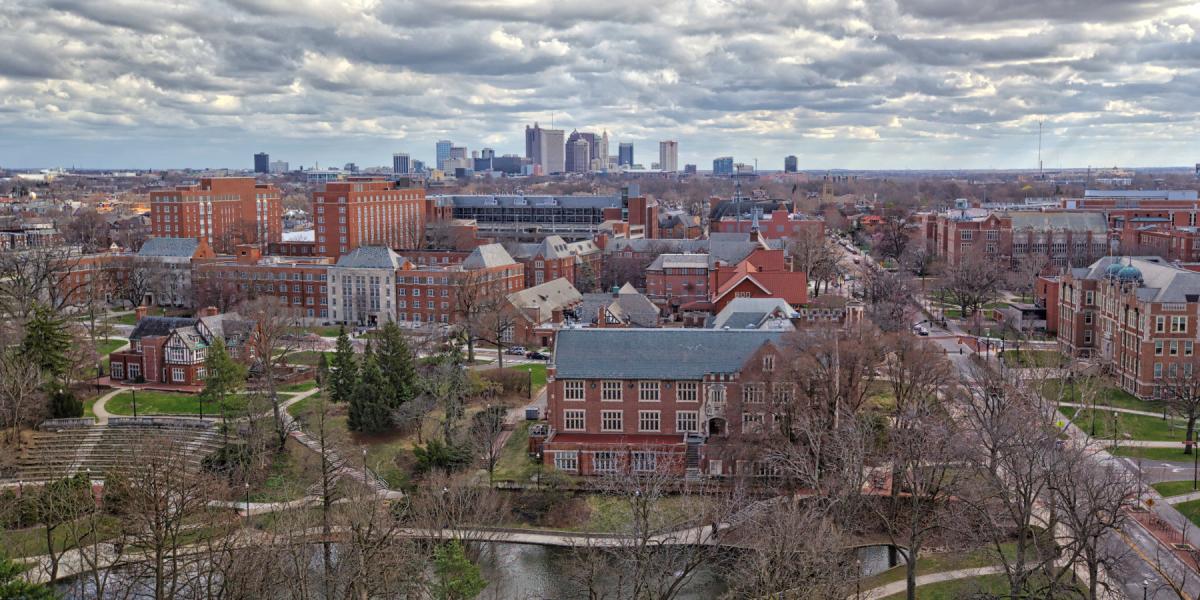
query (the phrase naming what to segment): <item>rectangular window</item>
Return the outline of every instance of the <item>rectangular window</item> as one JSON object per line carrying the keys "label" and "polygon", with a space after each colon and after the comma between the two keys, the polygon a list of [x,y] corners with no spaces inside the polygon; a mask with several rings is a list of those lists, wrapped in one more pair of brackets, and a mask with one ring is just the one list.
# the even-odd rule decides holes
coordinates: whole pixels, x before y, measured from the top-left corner
{"label": "rectangular window", "polygon": [[112,363],[110,369],[111,379],[124,379],[124,367],[123,363]]}
{"label": "rectangular window", "polygon": [[617,453],[609,451],[598,451],[593,456],[593,470],[596,472],[615,472],[617,469]]}
{"label": "rectangular window", "polygon": [[1085,304],[1090,306],[1094,304],[1094,291],[1085,291]]}
{"label": "rectangular window", "polygon": [[1193,355],[1194,346],[1192,341],[1184,341],[1184,355],[1189,357]]}
{"label": "rectangular window", "polygon": [[554,461],[554,465],[557,470],[576,472],[578,471],[578,451],[561,451],[555,453]]}
{"label": "rectangular window", "polygon": [[764,399],[764,392],[762,384],[745,384],[743,388],[743,401],[746,403],[761,403]]}
{"label": "rectangular window", "polygon": [[602,400],[607,401],[618,401],[622,400],[622,387],[623,382],[618,380],[604,380],[602,383]]}
{"label": "rectangular window", "polygon": [[564,430],[571,431],[583,431],[585,428],[585,410],[581,409],[569,409],[564,411]]}
{"label": "rectangular window", "polygon": [[1170,353],[1169,351],[1170,356],[1178,356],[1179,350],[1179,345],[1178,341],[1172,340],[1170,343]]}
{"label": "rectangular window", "polygon": [[637,472],[651,472],[656,470],[656,454],[652,452],[633,452],[631,458],[633,470]]}
{"label": "rectangular window", "polygon": [[1188,329],[1187,323],[1188,319],[1186,316],[1171,316],[1171,333],[1186,333]]}
{"label": "rectangular window", "polygon": [[657,402],[660,398],[660,381],[639,381],[639,401],[644,401]]}
{"label": "rectangular window", "polygon": [[184,373],[184,369],[180,368],[172,368],[172,380],[175,382],[183,382],[185,379]]}
{"label": "rectangular window", "polygon": [[678,411],[676,414],[676,432],[683,433],[695,433],[699,431],[698,422],[698,411]]}
{"label": "rectangular window", "polygon": [[762,370],[765,372],[772,372],[774,369],[774,355],[767,354],[763,356],[762,363]]}
{"label": "rectangular window", "polygon": [[138,379],[141,375],[140,370],[142,365],[135,363],[131,363],[127,365],[128,374],[128,378],[132,380]]}
{"label": "rectangular window", "polygon": [[773,398],[773,402],[780,404],[787,404],[792,403],[794,386],[790,383],[777,382],[772,384]]}
{"label": "rectangular window", "polygon": [[584,382],[581,380],[564,380],[564,400],[584,400]]}
{"label": "rectangular window", "polygon": [[1155,350],[1154,351],[1155,356],[1164,356],[1164,341],[1160,340],[1156,340],[1154,343]]}
{"label": "rectangular window", "polygon": [[1153,375],[1156,380],[1162,377],[1163,370],[1162,363],[1154,363],[1153,370],[1154,375]]}
{"label": "rectangular window", "polygon": [[760,413],[743,413],[742,418],[742,433],[761,433],[763,429],[764,415]]}
{"label": "rectangular window", "polygon": [[661,418],[660,411],[653,410],[647,411],[639,411],[639,432],[660,432]]}
{"label": "rectangular window", "polygon": [[698,383],[693,381],[679,381],[675,383],[676,389],[676,398],[678,402],[698,402]]}
{"label": "rectangular window", "polygon": [[1155,319],[1155,331],[1160,333],[1165,331],[1165,316],[1156,316]]}
{"label": "rectangular window", "polygon": [[602,413],[602,426],[601,430],[605,432],[620,432],[623,428],[623,411],[617,410],[604,410]]}

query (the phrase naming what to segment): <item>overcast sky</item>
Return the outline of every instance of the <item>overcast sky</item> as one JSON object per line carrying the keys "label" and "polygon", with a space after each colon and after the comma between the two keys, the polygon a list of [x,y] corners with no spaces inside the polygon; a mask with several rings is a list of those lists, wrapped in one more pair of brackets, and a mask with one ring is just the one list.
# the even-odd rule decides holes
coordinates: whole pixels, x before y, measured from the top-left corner
{"label": "overcast sky", "polygon": [[637,161],[649,166],[662,139],[679,139],[680,161],[710,168],[713,157],[728,154],[766,169],[781,169],[784,154],[797,154],[803,168],[1036,168],[1038,121],[1045,121],[1043,156],[1046,166],[1156,166],[1200,163],[1200,2],[1113,0],[648,1],[604,0],[0,0],[0,166],[157,167],[250,167],[255,150],[296,165],[385,165],[394,151],[432,161],[435,140],[523,155],[525,123],[609,133],[612,155],[619,141],[634,142]]}

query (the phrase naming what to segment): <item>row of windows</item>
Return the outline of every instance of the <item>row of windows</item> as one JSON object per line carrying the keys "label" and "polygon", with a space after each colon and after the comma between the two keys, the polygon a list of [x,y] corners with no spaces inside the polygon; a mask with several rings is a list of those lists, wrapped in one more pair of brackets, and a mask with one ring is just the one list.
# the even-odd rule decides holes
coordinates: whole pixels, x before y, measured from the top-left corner
{"label": "row of windows", "polygon": [[[655,380],[653,381],[638,381],[636,385],[637,389],[637,397],[639,401],[656,402],[660,400],[662,382]],[[617,380],[602,380],[601,396],[604,401],[619,401],[623,399],[623,381]],[[698,383],[693,381],[674,382],[677,387],[676,394],[677,401],[686,402],[694,402],[698,400]],[[585,400],[584,380],[564,380],[564,399],[569,400]],[[629,382],[630,387],[634,386],[634,382]],[[665,384],[670,387],[671,382]],[[594,381],[591,385],[595,387]]]}
{"label": "row of windows", "polygon": [[1172,356],[1178,356],[1182,348],[1183,356],[1192,356],[1194,351],[1194,342],[1189,340],[1181,342],[1177,340],[1171,340],[1169,343],[1163,340],[1157,340],[1154,342],[1155,348],[1155,356],[1164,356],[1165,352]]}
{"label": "row of windows", "polygon": [[[657,469],[657,454],[653,452],[639,451],[629,453],[630,468],[636,472],[651,472]],[[593,471],[598,472],[616,472],[619,462],[619,453],[612,451],[598,451],[593,453]],[[554,456],[554,465],[556,469],[564,471],[577,472],[579,468],[579,451],[557,451]]]}
{"label": "row of windows", "polygon": [[[637,415],[637,433],[662,433],[661,410],[638,410]],[[625,415],[623,410],[601,410],[600,431],[606,433],[620,433],[625,431]],[[673,433],[700,433],[699,411],[676,411],[675,416],[675,428]],[[586,409],[565,409],[563,415],[563,431],[581,432],[587,430]],[[762,433],[765,420],[765,413],[757,412],[743,412],[742,417],[742,433]]]}

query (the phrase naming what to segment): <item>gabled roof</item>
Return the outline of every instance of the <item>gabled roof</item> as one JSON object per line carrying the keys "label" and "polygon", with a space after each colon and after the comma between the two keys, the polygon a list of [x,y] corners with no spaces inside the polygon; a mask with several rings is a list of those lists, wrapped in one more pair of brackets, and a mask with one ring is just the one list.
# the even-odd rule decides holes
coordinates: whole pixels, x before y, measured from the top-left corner
{"label": "gabled roof", "polygon": [[476,247],[468,257],[462,263],[463,268],[468,269],[477,269],[511,265],[515,264],[515,262],[510,254],[506,251],[502,245],[494,243],[492,244],[487,244]]}
{"label": "gabled roof", "polygon": [[648,270],[658,271],[666,268],[702,268],[707,269],[709,265],[709,254],[661,254],[645,269]]}
{"label": "gabled roof", "polygon": [[134,329],[129,336],[130,341],[150,336],[168,336],[177,328],[194,326],[199,320],[195,318],[151,316],[146,316],[137,321]]}
{"label": "gabled roof", "polygon": [[1038,231],[1059,230],[1082,231],[1090,231],[1097,234],[1105,234],[1108,230],[1108,225],[1104,214],[1097,212],[1042,212],[1014,212],[1007,214],[1011,219],[1012,228],[1014,232],[1024,229],[1032,229]]}
{"label": "gabled roof", "polygon": [[528,318],[532,315],[536,315],[537,322],[542,323],[551,320],[554,310],[569,308],[578,304],[582,301],[582,294],[566,279],[561,277],[544,283],[509,294],[507,298],[512,305],[520,310],[522,315]]}
{"label": "gabled roof", "polygon": [[388,247],[382,246],[361,246],[340,257],[334,266],[338,268],[364,268],[387,269],[395,270],[401,267],[405,261],[402,257]]}
{"label": "gabled roof", "polygon": [[191,258],[196,254],[200,244],[199,240],[195,238],[178,238],[157,237],[148,239],[137,253],[137,257],[154,257]]}
{"label": "gabled roof", "polygon": [[556,340],[553,359],[558,379],[590,378],[700,380],[708,373],[735,373],[765,344],[780,339],[782,331],[732,331],[704,329],[597,329],[566,329],[559,332]]}

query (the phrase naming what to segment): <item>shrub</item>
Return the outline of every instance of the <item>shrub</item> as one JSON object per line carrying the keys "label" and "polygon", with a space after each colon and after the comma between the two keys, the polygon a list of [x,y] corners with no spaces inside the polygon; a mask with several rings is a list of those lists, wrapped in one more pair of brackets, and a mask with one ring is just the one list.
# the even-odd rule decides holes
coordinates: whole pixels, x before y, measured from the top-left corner
{"label": "shrub", "polygon": [[418,445],[413,448],[413,453],[416,459],[416,472],[424,473],[436,469],[448,472],[456,471],[466,466],[470,461],[470,455],[468,450],[462,447],[446,444],[434,438],[423,446]]}

